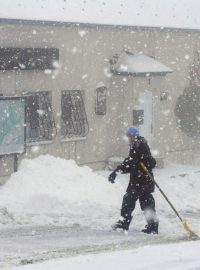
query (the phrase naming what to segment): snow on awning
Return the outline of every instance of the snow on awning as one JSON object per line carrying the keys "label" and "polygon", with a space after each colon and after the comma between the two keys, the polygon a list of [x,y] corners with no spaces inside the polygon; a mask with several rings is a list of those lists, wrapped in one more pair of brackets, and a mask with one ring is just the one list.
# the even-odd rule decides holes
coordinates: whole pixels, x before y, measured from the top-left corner
{"label": "snow on awning", "polygon": [[167,73],[171,73],[174,71],[168,67],[160,62],[151,57],[147,56],[143,54],[136,53],[136,54],[130,52],[124,51],[117,59],[115,55],[116,60],[112,65],[111,69],[114,74],[123,75],[133,75],[137,76],[156,75],[166,75]]}

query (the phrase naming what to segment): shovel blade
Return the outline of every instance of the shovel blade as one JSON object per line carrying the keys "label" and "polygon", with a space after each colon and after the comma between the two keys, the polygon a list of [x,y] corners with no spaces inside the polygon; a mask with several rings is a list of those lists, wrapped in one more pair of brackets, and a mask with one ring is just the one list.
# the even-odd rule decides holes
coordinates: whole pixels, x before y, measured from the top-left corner
{"label": "shovel blade", "polygon": [[199,236],[193,231],[192,231],[187,222],[188,221],[183,221],[182,223],[185,230],[186,232],[187,230],[187,232],[192,239],[199,239]]}

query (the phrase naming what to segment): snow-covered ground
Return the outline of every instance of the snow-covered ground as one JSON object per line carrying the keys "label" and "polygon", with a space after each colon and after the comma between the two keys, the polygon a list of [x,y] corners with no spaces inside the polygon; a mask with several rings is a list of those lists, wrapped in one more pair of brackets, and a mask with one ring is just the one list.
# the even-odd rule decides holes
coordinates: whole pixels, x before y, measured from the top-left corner
{"label": "snow-covered ground", "polygon": [[192,242],[179,244],[162,245],[152,246],[147,246],[133,250],[116,252],[109,252],[93,255],[79,256],[66,259],[55,260],[34,265],[29,265],[17,268],[12,268],[12,270],[72,270],[120,270],[124,269],[129,270],[198,270],[200,269],[200,241],[196,242]]}
{"label": "snow-covered ground", "polygon": [[[19,171],[13,174],[5,185],[0,187],[0,264],[2,268],[12,264],[25,264],[29,262],[39,262],[44,260],[60,258],[77,254],[84,254],[109,250],[133,249],[147,245],[174,242],[180,242],[189,240],[179,221],[158,191],[155,192],[157,210],[160,221],[160,234],[147,236],[140,232],[146,223],[138,205],[136,209],[130,231],[128,236],[122,234],[110,232],[110,225],[118,219],[122,198],[128,182],[128,175],[119,175],[114,186],[107,181],[108,171],[94,172],[89,167],[80,167],[72,160],[66,160],[49,156],[41,156],[33,160],[24,160],[20,166]],[[161,170],[155,170],[156,179],[183,217],[187,219],[192,228],[200,235],[200,225],[199,221],[200,211],[200,168],[196,167],[177,165],[173,165]],[[131,251],[127,252],[127,261],[131,260]],[[79,258],[65,262],[79,263]],[[106,255],[111,260],[115,253]],[[90,269],[90,266],[83,268],[70,268],[73,269]],[[196,245],[193,250],[196,252]]]}
{"label": "snow-covered ground", "polygon": [[[94,172],[88,167],[80,167],[72,160],[66,160],[46,155],[47,156],[41,156],[33,160],[23,160],[18,172],[13,174],[5,185],[0,187],[0,212],[1,216],[0,221],[1,227],[16,225],[66,225],[70,226],[77,224],[97,229],[108,229],[112,223],[119,217],[119,210],[121,206],[121,201],[127,186],[129,175],[119,175],[114,186],[107,181],[108,172]],[[175,205],[179,211],[186,215],[200,213],[200,183],[199,179],[200,173],[200,168],[192,167],[187,167],[179,165],[175,165],[163,170],[157,170],[155,174],[158,182]],[[173,216],[172,212],[158,191],[156,191],[155,196],[157,204],[157,210],[161,220]],[[136,215],[140,215],[133,222],[136,228],[144,223],[143,216],[138,206],[136,210]]]}

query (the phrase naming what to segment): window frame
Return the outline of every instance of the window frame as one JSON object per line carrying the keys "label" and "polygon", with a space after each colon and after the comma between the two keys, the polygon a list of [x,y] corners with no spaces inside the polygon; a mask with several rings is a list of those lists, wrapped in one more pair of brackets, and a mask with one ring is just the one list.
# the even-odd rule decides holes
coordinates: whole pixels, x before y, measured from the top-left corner
{"label": "window frame", "polygon": [[[33,145],[49,144],[52,143],[54,137],[53,135],[54,127],[56,131],[56,124],[54,118],[53,110],[52,105],[52,92],[47,90],[43,90],[45,91],[31,92],[26,92],[23,97],[25,98],[25,106],[26,122],[26,145],[30,146]],[[39,105],[38,110],[40,110],[41,98],[40,94],[43,94],[46,93],[49,100],[48,99],[50,106],[51,110],[50,115],[48,115],[51,119],[52,128],[48,132],[52,133],[51,137],[49,140],[47,137],[43,137],[43,135],[40,139],[40,135],[36,138],[28,136],[28,133],[27,133],[29,129],[27,123],[28,118],[27,115],[27,100],[26,98],[31,97],[38,96],[39,102],[38,100]],[[41,133],[41,127],[43,127],[45,126],[41,126],[41,121],[39,113],[38,115],[38,121],[37,132]],[[47,112],[47,110],[44,111]],[[44,132],[46,132],[45,130]],[[57,134],[57,131],[56,132]]]}
{"label": "window frame", "polygon": [[[89,132],[89,125],[86,111],[85,100],[84,95],[85,97],[85,91],[80,89],[76,89],[72,90],[71,89],[69,90],[62,90],[61,93],[61,109],[60,128],[61,138],[61,142],[76,141],[78,141],[85,140]],[[80,97],[82,104],[81,102],[81,106],[79,102],[79,108],[80,109],[82,113],[81,120],[84,122],[79,122],[78,125],[83,126],[80,128],[84,128],[84,130],[83,135],[79,134],[72,133],[66,134],[68,133],[63,134],[62,127],[63,129],[63,103],[64,99],[63,95],[70,95],[70,99],[73,95],[73,98],[76,96],[72,94],[76,93],[76,92],[80,94],[79,99]],[[82,108],[80,108],[81,107],[82,105]],[[75,104],[74,105],[75,107]],[[79,112],[80,114],[80,111]],[[72,113],[73,115],[73,112]]]}

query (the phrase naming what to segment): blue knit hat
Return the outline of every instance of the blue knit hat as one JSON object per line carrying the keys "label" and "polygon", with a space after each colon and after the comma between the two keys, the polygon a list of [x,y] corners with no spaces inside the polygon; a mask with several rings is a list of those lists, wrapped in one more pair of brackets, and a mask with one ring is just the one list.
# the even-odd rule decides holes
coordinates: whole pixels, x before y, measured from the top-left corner
{"label": "blue knit hat", "polygon": [[131,126],[129,128],[128,126],[127,134],[126,132],[127,136],[132,136],[136,137],[139,136],[139,129],[135,127]]}

